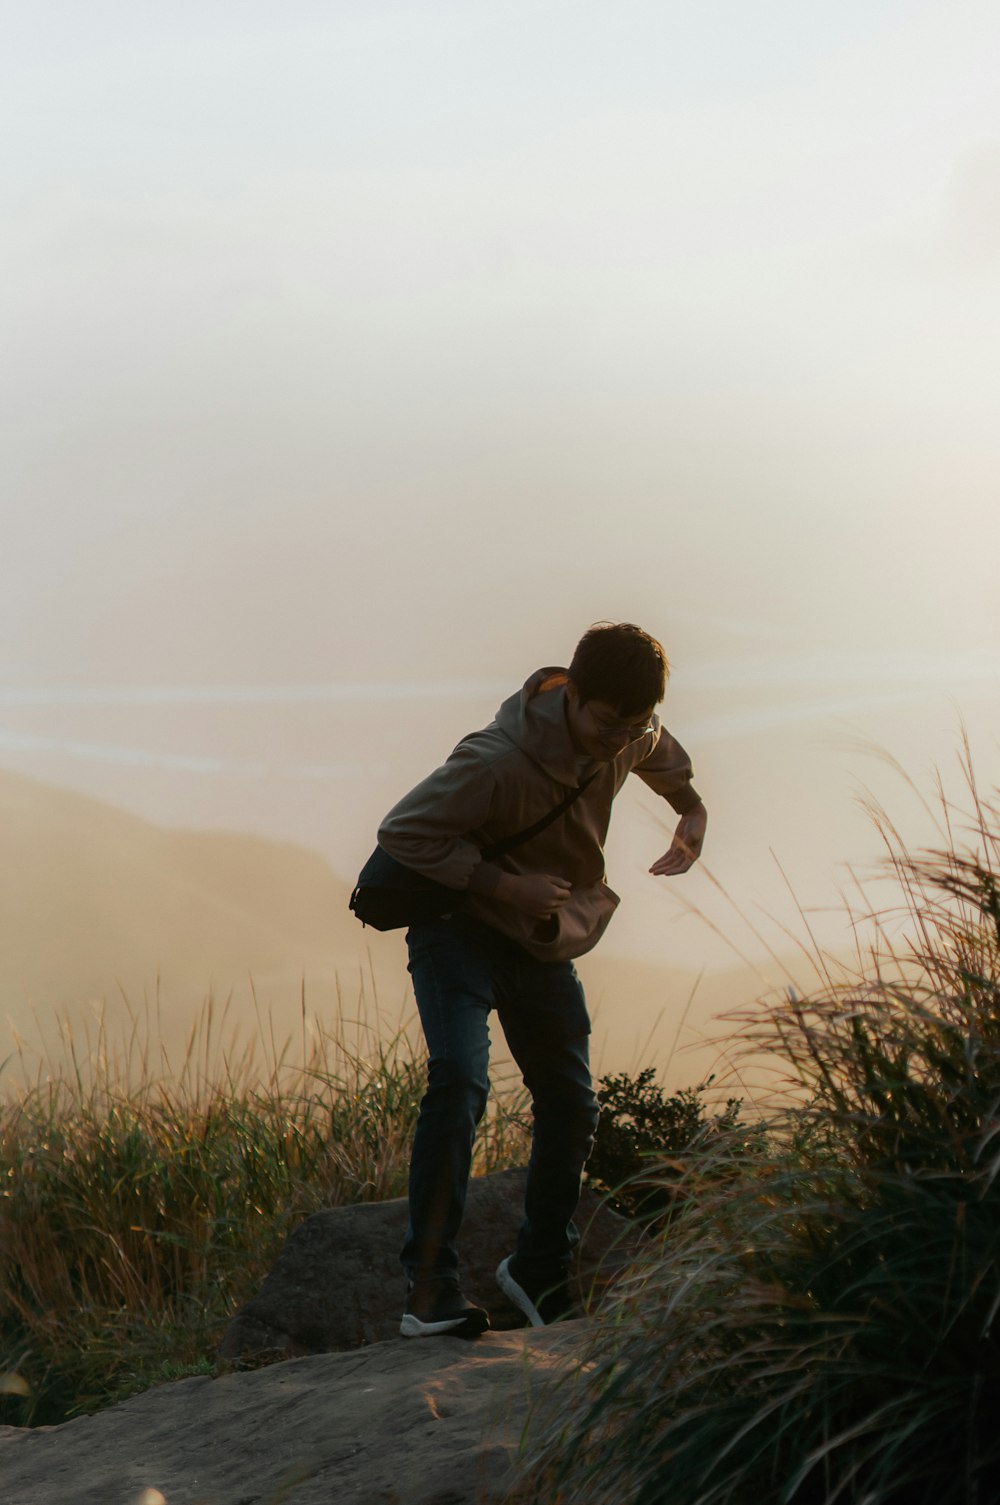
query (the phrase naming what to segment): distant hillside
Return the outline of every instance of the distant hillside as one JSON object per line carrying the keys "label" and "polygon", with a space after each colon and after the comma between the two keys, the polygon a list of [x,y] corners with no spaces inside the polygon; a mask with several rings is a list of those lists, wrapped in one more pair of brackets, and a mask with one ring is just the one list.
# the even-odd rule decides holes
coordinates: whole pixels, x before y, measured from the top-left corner
{"label": "distant hillside", "polygon": [[0,1014],[22,1030],[29,1029],[33,1011],[43,1025],[60,1012],[74,1019],[81,1007],[104,1000],[113,1012],[124,994],[138,1012],[159,987],[164,1017],[180,1026],[212,991],[221,1002],[234,989],[242,1008],[249,995],[248,977],[253,976],[262,1003],[297,1004],[302,976],[318,996],[308,1000],[313,1008],[329,1003],[338,975],[352,1003],[369,941],[348,911],[346,887],[319,856],[295,846],[238,834],[172,832],[78,794],[3,772],[0,776],[0,821],[4,855],[0,870]]}
{"label": "distant hillside", "polygon": [[[9,1021],[20,1033],[52,1039],[58,1016],[75,1024],[103,1002],[110,1016],[123,1016],[122,994],[140,1015],[159,989],[162,1029],[174,1049],[211,992],[220,1004],[232,993],[231,1017],[255,1030],[249,981],[252,977],[260,1004],[274,1013],[278,1036],[298,1030],[303,977],[309,1013],[325,1019],[340,1006],[348,1016],[377,1007],[391,1025],[412,1008],[402,935],[365,932],[347,911],[348,887],[318,855],[298,846],[240,834],[169,831],[92,798],[0,772],[0,814],[4,859],[0,867],[0,1025]],[[595,1056],[619,1069],[655,1059],[663,1065],[695,980],[695,975],[635,964],[603,951],[580,964],[595,1015]],[[719,1008],[748,1001],[759,989],[754,979],[727,973],[702,980],[683,1037],[692,1040]],[[670,1072],[688,1081],[698,1074],[697,1062]],[[7,1052],[6,1029],[0,1027],[0,1061]]]}

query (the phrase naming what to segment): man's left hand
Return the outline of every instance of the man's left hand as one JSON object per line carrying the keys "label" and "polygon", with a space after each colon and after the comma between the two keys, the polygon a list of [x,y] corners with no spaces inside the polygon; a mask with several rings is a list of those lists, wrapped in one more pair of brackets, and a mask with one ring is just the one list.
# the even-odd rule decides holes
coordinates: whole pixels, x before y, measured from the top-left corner
{"label": "man's left hand", "polygon": [[652,865],[648,872],[656,876],[672,876],[687,872],[700,857],[707,824],[707,813],[704,804],[700,804],[679,819],[671,845],[667,852]]}

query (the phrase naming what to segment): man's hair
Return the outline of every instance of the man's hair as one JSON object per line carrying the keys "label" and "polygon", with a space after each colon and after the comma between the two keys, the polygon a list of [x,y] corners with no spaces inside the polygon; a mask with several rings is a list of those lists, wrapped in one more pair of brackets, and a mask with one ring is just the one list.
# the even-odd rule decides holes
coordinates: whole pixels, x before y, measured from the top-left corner
{"label": "man's hair", "polygon": [[634,624],[601,622],[592,626],[582,637],[575,650],[568,672],[583,705],[590,700],[599,700],[615,707],[624,716],[639,715],[663,699],[669,667],[663,648],[657,640]]}

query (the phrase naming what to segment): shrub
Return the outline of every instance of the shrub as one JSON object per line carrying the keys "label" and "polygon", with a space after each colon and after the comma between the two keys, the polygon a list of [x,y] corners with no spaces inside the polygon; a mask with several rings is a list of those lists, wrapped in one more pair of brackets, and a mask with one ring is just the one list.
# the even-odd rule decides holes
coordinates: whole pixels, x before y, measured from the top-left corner
{"label": "shrub", "polygon": [[624,1073],[602,1077],[597,1092],[601,1113],[588,1168],[588,1181],[598,1190],[604,1191],[615,1210],[630,1218],[649,1222],[664,1213],[674,1201],[686,1165],[683,1157],[708,1148],[719,1135],[730,1136],[740,1123],[741,1100],[729,1098],[721,1114],[711,1115],[703,1098],[713,1078],[693,1088],[684,1088],[668,1097],[655,1079],[655,1070],[650,1066],[634,1077]]}
{"label": "shrub", "polygon": [[1000,825],[996,809],[979,803],[971,848],[912,857],[895,845],[891,855],[910,902],[910,937],[899,947],[880,941],[863,977],[814,999],[770,1008],[751,1031],[753,1049],[765,1044],[792,1069],[798,1099],[770,1118],[766,1154],[737,1173],[726,1141],[687,1173],[689,1195],[634,1271],[558,1394],[559,1416],[537,1417],[524,1498],[603,1505],[733,1505],[748,1501],[819,1505],[990,1505],[1000,1497],[1000,1012]]}

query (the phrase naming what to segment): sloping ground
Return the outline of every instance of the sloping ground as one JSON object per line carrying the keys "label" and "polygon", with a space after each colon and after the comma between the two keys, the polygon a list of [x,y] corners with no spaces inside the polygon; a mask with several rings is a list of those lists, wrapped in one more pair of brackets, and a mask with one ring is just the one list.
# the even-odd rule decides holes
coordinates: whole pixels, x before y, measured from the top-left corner
{"label": "sloping ground", "polygon": [[230,982],[252,972],[330,968],[338,953],[359,954],[361,929],[347,912],[345,886],[320,857],[296,846],[238,834],[172,832],[90,798],[9,774],[0,774],[0,818],[5,850],[0,869],[0,906],[5,942],[0,963],[0,987],[6,1007],[23,996],[45,1006],[115,991],[115,979],[151,985],[160,965],[170,985],[194,980],[205,991],[214,976]]}
{"label": "sloping ground", "polygon": [[585,1319],[547,1329],[487,1334],[472,1344],[458,1339],[394,1340],[352,1352],[296,1359],[253,1372],[184,1380],[157,1388],[98,1415],[43,1430],[0,1428],[0,1486],[5,1505],[137,1505],[147,1491],[158,1491],[168,1505],[392,1505],[483,1505],[504,1500],[531,1396],[553,1374],[559,1355],[586,1337]]}
{"label": "sloping ground", "polygon": [[219,1009],[232,997],[225,1033],[238,1023],[245,1034],[257,1032],[253,993],[265,1014],[273,1013],[276,1038],[301,1030],[301,992],[304,978],[307,1011],[333,1023],[341,1007],[349,1017],[373,1010],[377,995],[391,1025],[402,1010],[406,981],[401,936],[386,937],[373,970],[368,957],[371,938],[347,911],[347,888],[320,856],[293,845],[232,833],[194,833],[166,830],[83,795],[0,773],[0,828],[3,832],[3,860],[0,865],[0,1061],[7,1053],[8,1024],[30,1043],[62,1056],[57,1022],[65,1018],[79,1043],[99,1011],[109,1020],[114,1043],[130,1034],[129,1012],[141,1020],[140,1035],[152,1041],[155,1061],[161,1039],[176,1063],[192,1023],[202,1015],[210,995]]}
{"label": "sloping ground", "polygon": [[[210,995],[219,1007],[231,999],[227,1026],[257,1034],[254,993],[279,1041],[302,1030],[301,994],[304,981],[307,1014],[326,1024],[361,1015],[391,1029],[413,1014],[402,933],[380,934],[362,928],[347,911],[348,887],[318,854],[294,845],[235,833],[169,831],[94,799],[10,773],[0,773],[0,828],[4,834],[0,886],[0,1060],[7,1054],[8,1023],[34,1046],[40,1042],[61,1057],[57,1021],[67,1019],[78,1042],[96,1010],[103,1011],[116,1038],[129,1038],[130,1014],[138,1016],[156,1051],[164,1039],[174,1063]],[[710,1015],[756,996],[760,981],[749,972],[696,974],[630,962],[604,949],[579,963],[595,1017],[595,1058],[605,1071],[665,1060],[696,982],[696,1000],[687,1020],[688,1040],[709,1029]],[[672,1072],[687,1084],[711,1068],[711,1053]]]}
{"label": "sloping ground", "polygon": [[[9,1052],[10,1026],[29,1044],[25,1067],[15,1059],[4,1068],[4,1078],[37,1075],[37,1053],[65,1058],[64,1021],[84,1058],[91,1054],[95,1013],[107,1020],[113,1049],[130,1038],[137,1017],[139,1042],[148,1041],[157,1071],[162,1043],[175,1070],[194,1024],[204,1026],[206,999],[215,1000],[215,1046],[233,1034],[262,1039],[262,1056],[273,1054],[269,1041],[301,1038],[303,988],[307,1018],[336,1033],[339,1020],[361,1020],[384,1035],[415,1019],[402,932],[381,934],[362,928],[348,911],[349,886],[321,857],[301,846],[232,832],[193,832],[164,829],[98,800],[0,771],[0,935],[0,1063]],[[718,1070],[717,1015],[749,1003],[762,992],[762,978],[752,967],[696,972],[636,962],[613,952],[613,940],[579,962],[594,1021],[593,1057],[600,1073],[660,1065],[672,1087],[689,1085]],[[785,981],[779,957],[771,970]],[[682,1050],[668,1065],[675,1042]],[[217,1016],[228,1005],[224,1026]]]}

